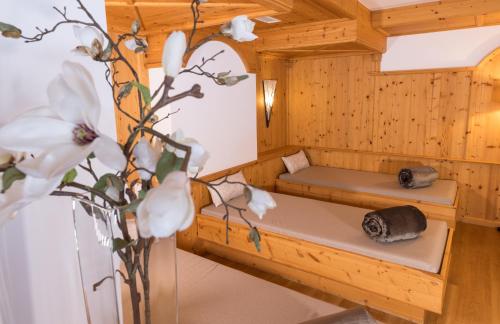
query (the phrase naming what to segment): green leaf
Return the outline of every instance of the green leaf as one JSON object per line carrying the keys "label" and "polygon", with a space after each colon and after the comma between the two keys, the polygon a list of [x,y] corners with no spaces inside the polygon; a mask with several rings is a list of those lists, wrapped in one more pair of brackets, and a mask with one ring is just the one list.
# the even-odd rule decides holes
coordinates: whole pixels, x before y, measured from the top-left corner
{"label": "green leaf", "polygon": [[[111,186],[115,187],[117,190],[121,191],[124,189],[124,185],[121,179],[115,175],[110,173],[107,173],[99,178],[99,179],[95,184],[93,187],[94,189],[99,191],[103,193],[105,193],[107,189]],[[94,198],[94,195],[92,195],[92,198]]]}
{"label": "green leaf", "polygon": [[133,241],[129,242],[121,238],[117,238],[113,239],[113,252],[123,249],[127,247],[135,244],[135,241]]}
{"label": "green leaf", "polygon": [[87,158],[90,159],[95,159],[96,157],[94,153],[92,152],[93,153],[89,154]]}
{"label": "green leaf", "polygon": [[173,153],[166,150],[162,154],[157,164],[156,169],[156,175],[160,183],[162,183],[164,179],[170,172],[180,170],[182,166],[184,159],[179,158]]}
{"label": "green leaf", "polygon": [[150,93],[150,89],[146,86],[136,81],[133,81],[131,82],[133,86],[137,87],[137,88],[140,92],[144,100],[146,105],[149,105],[152,101],[151,95]]}
{"label": "green leaf", "polygon": [[6,23],[0,22],[0,31],[3,36],[9,38],[20,38],[22,34],[22,31],[18,28],[12,25]]}
{"label": "green leaf", "polygon": [[62,180],[63,185],[64,184],[67,184],[73,182],[76,178],[78,174],[76,170],[76,169],[73,168],[65,174]]}
{"label": "green leaf", "polygon": [[22,180],[25,178],[25,174],[20,171],[16,168],[15,167],[11,167],[4,171],[4,172],[2,176],[2,185],[3,187],[2,192],[4,192],[10,188],[15,181]]}
{"label": "green leaf", "polygon": [[261,248],[260,244],[261,238],[260,233],[259,233],[257,228],[255,227],[253,227],[250,231],[248,237],[249,241],[253,241],[258,252],[261,252]]}
{"label": "green leaf", "polygon": [[125,98],[130,94],[133,87],[133,86],[132,82],[129,82],[120,88],[117,98],[117,102],[121,102],[121,100]]}
{"label": "green leaf", "polygon": [[141,189],[139,193],[139,199],[143,200],[145,197],[147,193],[147,191],[143,189]]}

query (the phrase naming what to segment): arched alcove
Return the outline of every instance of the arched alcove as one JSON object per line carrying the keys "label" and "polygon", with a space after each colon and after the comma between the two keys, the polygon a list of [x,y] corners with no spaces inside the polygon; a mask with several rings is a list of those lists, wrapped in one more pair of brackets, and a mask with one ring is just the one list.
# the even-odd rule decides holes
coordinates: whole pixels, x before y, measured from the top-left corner
{"label": "arched alcove", "polygon": [[[203,67],[205,71],[212,73],[226,72],[230,71],[232,75],[239,75],[248,74],[248,78],[236,85],[231,87],[217,85],[209,78],[187,73],[178,76],[175,80],[173,94],[189,89],[193,84],[197,83],[201,85],[202,91],[205,95],[203,99],[188,98],[176,103],[162,113],[166,114],[180,110],[158,125],[157,129],[164,133],[170,133],[181,128],[186,136],[197,139],[209,152],[211,156],[202,174],[206,174],[257,159],[256,108],[256,74],[249,74],[243,60],[234,49],[224,42],[212,41],[205,44],[195,51],[189,58],[186,67],[190,67],[196,64],[201,64],[205,60],[222,51],[214,60],[206,63]],[[155,90],[164,78],[163,70],[159,68],[149,70],[150,86]]]}

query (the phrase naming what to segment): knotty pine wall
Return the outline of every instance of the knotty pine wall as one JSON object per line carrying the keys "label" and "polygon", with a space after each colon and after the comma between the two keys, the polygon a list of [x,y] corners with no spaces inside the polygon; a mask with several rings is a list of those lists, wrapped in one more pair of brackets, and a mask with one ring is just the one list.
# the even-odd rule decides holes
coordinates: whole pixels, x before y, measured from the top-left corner
{"label": "knotty pine wall", "polygon": [[458,180],[460,198],[459,215],[464,221],[493,226],[500,226],[500,102],[498,96],[500,89],[500,51],[496,51],[484,60],[478,67],[435,70],[379,73],[379,55],[351,56],[292,60],[288,73],[288,144],[307,146],[313,164],[382,172],[397,173],[401,167],[409,165],[432,165],[439,170],[441,178]]}

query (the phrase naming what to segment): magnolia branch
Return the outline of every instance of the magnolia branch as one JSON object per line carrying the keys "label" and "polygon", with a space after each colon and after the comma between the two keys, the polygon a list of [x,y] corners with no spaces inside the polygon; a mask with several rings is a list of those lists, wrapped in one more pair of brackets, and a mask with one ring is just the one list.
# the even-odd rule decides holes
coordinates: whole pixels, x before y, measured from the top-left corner
{"label": "magnolia branch", "polygon": [[55,24],[52,28],[48,29],[46,28],[42,30],[39,26],[35,28],[40,32],[33,37],[29,37],[22,35],[20,37],[25,40],[26,43],[36,42],[40,41],[48,34],[55,32],[60,26],[68,24],[76,24],[88,26],[93,26],[93,23],[84,22],[79,20],[69,19],[67,16],[67,10],[65,6],[62,10],[54,6],[53,9],[57,12],[62,16],[64,20]]}

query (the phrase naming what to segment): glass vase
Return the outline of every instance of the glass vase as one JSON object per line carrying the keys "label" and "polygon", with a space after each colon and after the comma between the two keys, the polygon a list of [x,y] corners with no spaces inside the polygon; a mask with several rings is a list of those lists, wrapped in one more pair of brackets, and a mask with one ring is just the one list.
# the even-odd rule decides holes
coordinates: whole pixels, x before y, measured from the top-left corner
{"label": "glass vase", "polygon": [[[131,285],[126,283],[121,276],[120,272],[129,279],[127,268],[117,255],[113,253],[113,239],[122,237],[117,221],[118,211],[114,209],[105,209],[85,200],[73,199],[73,212],[75,228],[75,234],[86,315],[88,324],[111,324],[115,323],[134,324],[178,324],[177,285],[176,246],[176,238],[174,234],[170,238],[142,240],[141,244],[147,245],[149,249],[143,249],[140,255],[140,263],[141,271],[147,279],[141,278],[140,272],[136,271],[135,288],[140,296],[133,306],[131,295]],[[137,231],[133,220],[128,221],[128,230],[132,237]],[[140,320],[136,317],[134,322],[133,308],[140,311]]]}

